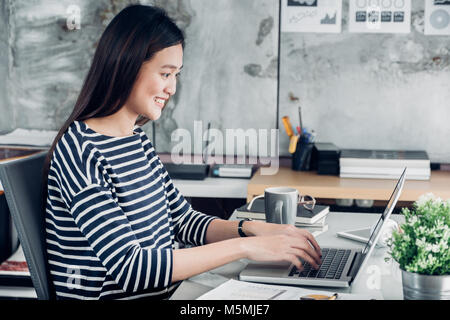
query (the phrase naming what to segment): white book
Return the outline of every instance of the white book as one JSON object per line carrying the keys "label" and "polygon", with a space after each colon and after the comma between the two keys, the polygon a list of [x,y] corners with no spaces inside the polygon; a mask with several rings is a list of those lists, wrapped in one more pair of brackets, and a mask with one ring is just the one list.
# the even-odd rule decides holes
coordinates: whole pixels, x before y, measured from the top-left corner
{"label": "white book", "polygon": [[341,153],[339,162],[341,167],[351,166],[361,167],[365,166],[370,167],[400,167],[423,168],[430,167],[430,159],[425,151],[406,151],[384,150],[374,150],[352,149],[343,149]]}
{"label": "white book", "polygon": [[431,160],[391,160],[375,159],[377,160],[371,159],[352,159],[348,158],[346,159],[340,158],[339,163],[341,167],[347,166],[348,167],[374,167],[385,168],[383,167],[392,168],[402,168],[406,167],[411,168],[429,168],[431,164]]}
{"label": "white book", "polygon": [[250,165],[244,164],[243,165],[237,164],[224,164],[222,165],[217,165],[213,166],[212,170],[213,176],[226,177],[251,178],[250,177],[252,176],[253,166],[254,165]]}
{"label": "white book", "polygon": [[[389,167],[372,167],[350,166],[345,166],[340,168],[340,173],[345,174],[368,174],[379,175],[381,174],[394,176],[398,178],[402,173],[404,168],[402,167],[395,168]],[[407,167],[406,177],[411,176],[425,176],[430,175],[431,171],[430,167],[426,168],[415,168]]]}
{"label": "white book", "polygon": [[[397,175],[376,174],[350,174],[340,173],[340,177],[343,178],[347,178],[368,179],[385,179],[398,180],[399,176]],[[406,178],[408,180],[430,180],[431,175],[408,175],[407,173]]]}

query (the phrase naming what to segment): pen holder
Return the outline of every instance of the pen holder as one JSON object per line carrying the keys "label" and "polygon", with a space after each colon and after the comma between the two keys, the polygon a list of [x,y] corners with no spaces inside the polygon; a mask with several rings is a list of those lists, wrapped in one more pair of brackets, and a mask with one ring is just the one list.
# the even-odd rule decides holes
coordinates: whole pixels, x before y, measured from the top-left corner
{"label": "pen holder", "polygon": [[309,171],[310,169],[311,156],[313,151],[314,143],[310,143],[304,136],[301,136],[297,144],[296,149],[292,156],[292,170],[299,171]]}

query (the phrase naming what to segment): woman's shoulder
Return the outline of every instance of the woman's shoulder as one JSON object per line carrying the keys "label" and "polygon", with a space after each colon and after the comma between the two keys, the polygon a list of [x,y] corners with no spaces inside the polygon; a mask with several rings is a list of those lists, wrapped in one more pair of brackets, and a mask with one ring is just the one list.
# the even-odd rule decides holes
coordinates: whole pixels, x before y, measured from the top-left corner
{"label": "woman's shoulder", "polygon": [[79,121],[73,121],[69,126],[63,134],[59,140],[56,146],[54,154],[58,154],[62,158],[72,159],[70,161],[76,161],[86,157],[84,154],[89,155],[92,151],[92,142],[89,138],[89,132],[87,132],[86,127],[83,122]]}
{"label": "woman's shoulder", "polygon": [[57,144],[61,147],[62,145],[66,148],[75,148],[81,145],[86,141],[85,130],[82,126],[83,122],[75,121],[73,121],[62,135]]}

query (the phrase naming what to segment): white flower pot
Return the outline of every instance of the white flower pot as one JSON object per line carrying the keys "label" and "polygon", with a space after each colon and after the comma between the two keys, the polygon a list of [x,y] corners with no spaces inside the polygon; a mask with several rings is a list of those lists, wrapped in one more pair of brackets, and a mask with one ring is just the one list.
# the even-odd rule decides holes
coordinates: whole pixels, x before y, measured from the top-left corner
{"label": "white flower pot", "polygon": [[408,272],[402,269],[403,296],[405,300],[450,300],[450,275],[425,275],[416,273]]}

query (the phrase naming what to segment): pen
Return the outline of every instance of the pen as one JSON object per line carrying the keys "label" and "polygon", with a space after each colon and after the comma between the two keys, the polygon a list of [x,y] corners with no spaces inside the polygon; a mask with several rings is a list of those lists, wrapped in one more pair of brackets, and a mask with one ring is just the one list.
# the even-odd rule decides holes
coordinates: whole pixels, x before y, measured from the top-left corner
{"label": "pen", "polygon": [[334,293],[334,294],[330,296],[318,294],[312,294],[300,297],[300,300],[336,300],[338,297],[338,293]]}
{"label": "pen", "polygon": [[338,293],[334,293],[331,297],[330,296],[328,300],[336,300],[338,297]]}
{"label": "pen", "polygon": [[208,158],[208,146],[209,146],[211,122],[208,122],[207,133],[208,135],[205,148],[203,153],[202,154],[202,159],[204,164],[207,164]]}
{"label": "pen", "polygon": [[299,116],[299,120],[300,128],[303,128],[302,120],[301,111],[301,106],[298,107]]}

